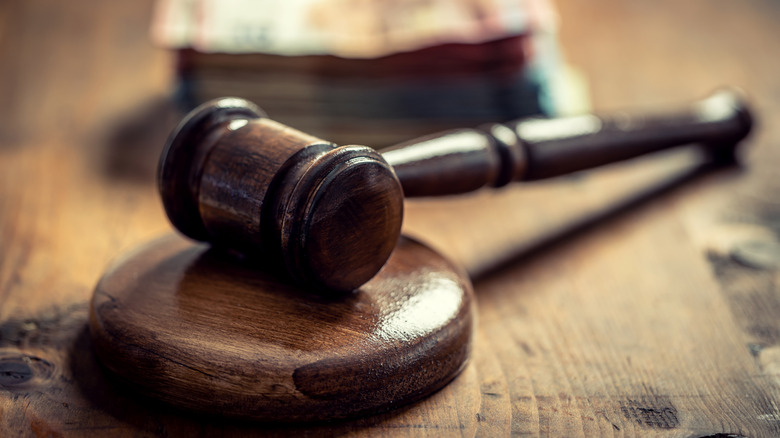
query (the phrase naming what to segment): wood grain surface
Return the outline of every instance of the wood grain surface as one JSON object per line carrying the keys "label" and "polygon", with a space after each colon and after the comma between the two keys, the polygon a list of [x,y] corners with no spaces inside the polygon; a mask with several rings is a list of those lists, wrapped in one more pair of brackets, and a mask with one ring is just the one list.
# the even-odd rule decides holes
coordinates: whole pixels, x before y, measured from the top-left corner
{"label": "wood grain surface", "polygon": [[477,309],[477,329],[470,365],[450,384],[427,399],[387,413],[349,421],[281,426],[234,421],[173,410],[142,397],[107,376],[96,360],[87,327],[88,302],[95,285],[110,263],[132,248],[171,231],[154,188],[154,168],[164,137],[176,118],[160,103],[174,86],[170,54],[151,48],[146,39],[151,2],[58,2],[39,0],[0,2],[0,334],[0,436],[234,436],[238,435],[481,436],[531,435],[564,436],[729,436],[771,437],[780,435],[780,300],[777,289],[780,260],[780,188],[777,177],[780,136],[780,59],[775,55],[780,7],[772,0],[642,1],[560,0],[562,43],[569,61],[582,69],[589,83],[594,110],[602,111],[669,104],[702,96],[723,85],[742,86],[753,99],[760,124],[741,158],[744,166],[714,171],[700,168],[695,151],[682,151],[559,180],[442,200],[408,201],[405,232],[428,243],[473,274]]}

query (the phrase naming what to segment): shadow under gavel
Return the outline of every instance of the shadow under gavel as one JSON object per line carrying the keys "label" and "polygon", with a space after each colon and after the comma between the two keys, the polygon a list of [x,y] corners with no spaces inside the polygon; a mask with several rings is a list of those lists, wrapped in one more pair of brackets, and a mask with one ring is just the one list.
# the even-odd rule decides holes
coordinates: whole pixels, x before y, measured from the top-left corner
{"label": "shadow under gavel", "polygon": [[753,120],[746,102],[735,91],[723,90],[685,108],[663,114],[645,115],[614,114],[609,116],[586,115],[551,119],[528,119],[440,133],[406,142],[380,152],[365,146],[338,146],[270,120],[254,104],[238,98],[225,98],[206,103],[189,114],[171,136],[160,160],[159,188],[167,214],[173,224],[186,236],[272,260],[282,260],[288,273],[297,281],[319,291],[352,291],[370,280],[388,260],[400,236],[404,196],[433,196],[463,193],[486,187],[499,187],[514,181],[529,181],[566,174],[685,144],[700,143],[710,150],[715,160],[732,160],[735,146],[749,133]]}

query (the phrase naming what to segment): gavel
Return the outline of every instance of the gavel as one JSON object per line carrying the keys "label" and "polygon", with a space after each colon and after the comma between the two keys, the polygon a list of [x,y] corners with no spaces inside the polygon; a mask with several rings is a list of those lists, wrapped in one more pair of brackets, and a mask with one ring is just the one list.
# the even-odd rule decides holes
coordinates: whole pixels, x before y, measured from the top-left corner
{"label": "gavel", "polygon": [[405,142],[379,152],[367,146],[338,146],[284,125],[267,117],[256,105],[240,98],[221,98],[195,108],[171,134],[160,159],[158,180],[165,211],[173,225],[186,236],[272,261],[281,261],[289,276],[316,291],[352,291],[370,280],[388,260],[400,236],[405,196],[433,196],[462,193],[485,187],[501,187],[513,181],[530,181],[566,174],[685,144],[701,143],[719,160],[733,158],[734,148],[749,132],[752,125],[751,111],[739,92],[724,89],[687,107],[663,114],[632,115],[621,112],[607,116],[587,115],[558,118],[534,118],[485,125],[475,129],[451,130]]}

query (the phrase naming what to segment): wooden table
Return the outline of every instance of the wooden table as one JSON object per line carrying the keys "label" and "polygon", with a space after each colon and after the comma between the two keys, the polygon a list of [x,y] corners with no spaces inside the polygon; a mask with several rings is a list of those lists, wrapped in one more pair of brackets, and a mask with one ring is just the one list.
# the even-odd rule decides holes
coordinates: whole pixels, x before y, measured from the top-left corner
{"label": "wooden table", "polygon": [[[138,397],[103,374],[92,353],[86,318],[93,286],[109,262],[135,246],[170,231],[154,187],[152,171],[163,133],[173,121],[149,103],[168,94],[173,82],[171,54],[150,47],[146,38],[151,2],[58,2],[39,0],[0,3],[0,283],[0,436],[200,436],[256,434],[450,435],[655,436],[780,436],[780,242],[780,184],[778,178],[780,128],[773,123],[780,117],[780,61],[776,48],[780,35],[780,8],[773,0],[646,1],[560,0],[562,42],[570,62],[586,73],[596,111],[656,106],[697,98],[722,85],[742,86],[752,97],[761,123],[742,152],[743,167],[701,171],[694,152],[671,153],[565,179],[444,200],[421,200],[408,203],[406,232],[425,240],[465,268],[474,277],[479,321],[471,364],[459,378],[429,399],[382,415],[334,424],[276,426],[194,417]],[[118,115],[134,109],[139,113],[139,126],[116,135]]]}

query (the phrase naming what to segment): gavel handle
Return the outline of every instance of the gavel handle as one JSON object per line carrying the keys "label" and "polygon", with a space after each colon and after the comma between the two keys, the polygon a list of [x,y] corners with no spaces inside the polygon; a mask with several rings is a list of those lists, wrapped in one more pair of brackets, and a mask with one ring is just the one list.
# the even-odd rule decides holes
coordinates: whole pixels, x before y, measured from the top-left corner
{"label": "gavel handle", "polygon": [[547,119],[524,119],[507,123],[487,125],[479,129],[466,129],[450,131],[399,144],[384,151],[382,155],[393,167],[403,187],[405,196],[434,196],[468,192],[485,186],[500,187],[512,181],[534,180],[561,175],[639,156],[648,153],[684,144],[700,143],[717,154],[730,154],[737,143],[749,133],[752,125],[752,117],[747,105],[739,93],[724,89],[684,109],[660,115],[632,115],[621,113],[604,116],[588,115]]}

